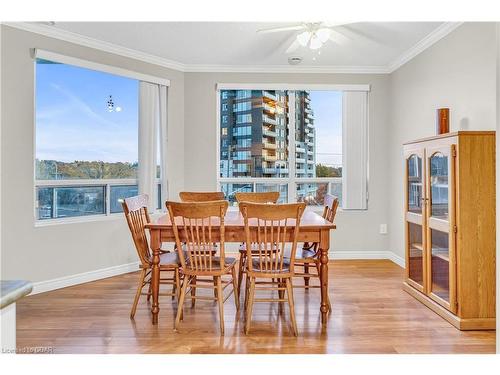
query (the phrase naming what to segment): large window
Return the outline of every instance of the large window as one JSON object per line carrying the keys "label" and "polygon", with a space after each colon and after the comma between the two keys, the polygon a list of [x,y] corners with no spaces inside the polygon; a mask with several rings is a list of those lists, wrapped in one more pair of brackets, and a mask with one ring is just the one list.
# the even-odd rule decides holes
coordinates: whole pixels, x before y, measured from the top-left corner
{"label": "large window", "polygon": [[138,194],[137,176],[138,166],[138,80],[66,64],[36,59],[36,138],[35,163],[36,217],[40,220],[97,215],[107,215],[123,211],[117,200]]}
{"label": "large window", "polygon": [[220,187],[230,202],[234,203],[234,192],[243,192],[280,191],[280,202],[304,201],[309,205],[322,205],[326,193],[333,193],[342,201],[343,137],[342,131],[343,123],[342,113],[343,103],[343,91],[310,90],[232,90],[220,89],[220,106],[219,181]]}

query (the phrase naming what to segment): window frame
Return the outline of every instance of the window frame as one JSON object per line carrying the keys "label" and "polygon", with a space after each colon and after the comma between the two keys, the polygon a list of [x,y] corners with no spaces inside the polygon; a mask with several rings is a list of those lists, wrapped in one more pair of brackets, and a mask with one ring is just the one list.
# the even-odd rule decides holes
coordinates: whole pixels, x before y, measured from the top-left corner
{"label": "window frame", "polygon": [[[170,79],[163,78],[125,69],[115,66],[98,63],[52,52],[39,49],[32,49],[33,65],[33,138],[32,140],[33,150],[33,218],[35,227],[41,227],[53,225],[77,223],[100,221],[115,220],[123,218],[123,212],[111,213],[110,194],[110,187],[124,185],[138,185],[138,178],[108,179],[72,179],[50,180],[38,180],[36,177],[36,145],[37,124],[36,119],[37,112],[36,107],[37,59],[42,59],[73,66],[132,79],[154,83],[170,87]],[[38,204],[38,187],[77,187],[80,186],[105,187],[104,207],[105,213],[61,218],[39,219]],[[168,185],[168,175],[162,173],[161,177],[155,179],[155,189],[158,193],[159,186],[157,185],[164,183]],[[163,212],[163,208],[159,209],[157,208],[152,214]]]}
{"label": "window frame", "polygon": [[[221,91],[228,90],[279,90],[300,91],[304,90],[315,91],[370,91],[370,85],[364,84],[350,84],[344,85],[330,84],[257,84],[219,83],[216,87],[216,136],[217,142],[216,149],[217,171],[216,182],[217,190],[222,191],[222,184],[252,184],[255,192],[256,184],[261,183],[276,185],[286,184],[288,188],[287,194],[288,202],[295,202],[297,184],[304,183],[328,183],[328,193],[332,192],[331,185],[334,183],[343,182],[343,177],[296,177],[296,154],[295,150],[296,146],[295,126],[289,126],[288,159],[288,177],[284,178],[278,177],[220,177],[220,164],[221,120]],[[295,109],[293,105],[290,108],[290,118],[295,119]],[[307,206],[317,210],[320,206]]]}

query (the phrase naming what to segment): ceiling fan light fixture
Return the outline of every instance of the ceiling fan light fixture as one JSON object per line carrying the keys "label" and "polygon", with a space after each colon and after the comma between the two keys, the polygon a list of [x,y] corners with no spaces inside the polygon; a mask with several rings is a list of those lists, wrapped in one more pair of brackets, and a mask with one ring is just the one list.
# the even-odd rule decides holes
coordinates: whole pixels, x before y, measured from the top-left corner
{"label": "ceiling fan light fixture", "polygon": [[305,47],[309,42],[309,41],[311,38],[311,34],[309,31],[305,31],[297,35],[297,40],[299,44]]}
{"label": "ceiling fan light fixture", "polygon": [[323,43],[320,39],[315,33],[311,38],[310,41],[309,47],[311,50],[315,50],[321,48],[323,44]]}
{"label": "ceiling fan light fixture", "polygon": [[332,31],[326,28],[322,28],[318,30],[315,32],[316,35],[322,43],[323,43],[327,42],[330,37]]}

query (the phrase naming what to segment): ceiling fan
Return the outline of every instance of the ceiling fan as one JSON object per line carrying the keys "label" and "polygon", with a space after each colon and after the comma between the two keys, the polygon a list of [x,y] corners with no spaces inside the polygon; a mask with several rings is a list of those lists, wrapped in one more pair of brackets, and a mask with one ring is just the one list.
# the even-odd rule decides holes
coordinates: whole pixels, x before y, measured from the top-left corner
{"label": "ceiling fan", "polygon": [[287,48],[286,53],[290,53],[293,52],[301,46],[308,47],[312,50],[320,49],[329,39],[338,43],[338,38],[333,39],[334,28],[337,26],[344,25],[345,23],[312,22],[304,22],[294,25],[262,29],[257,30],[258,33],[272,33],[290,31],[300,31],[296,36],[296,38],[292,44]]}

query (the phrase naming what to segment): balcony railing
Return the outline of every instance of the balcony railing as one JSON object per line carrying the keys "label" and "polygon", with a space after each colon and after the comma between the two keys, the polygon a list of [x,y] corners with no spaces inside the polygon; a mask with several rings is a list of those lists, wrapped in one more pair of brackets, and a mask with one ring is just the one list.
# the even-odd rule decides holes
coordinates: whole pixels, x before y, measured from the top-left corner
{"label": "balcony railing", "polygon": [[262,168],[264,174],[275,174],[277,173],[277,169],[275,168]]}
{"label": "balcony railing", "polygon": [[278,158],[274,155],[265,155],[265,154],[262,156],[265,161],[276,161],[277,159]]}
{"label": "balcony railing", "polygon": [[306,161],[306,159],[302,158],[296,158],[296,163],[305,163]]}
{"label": "balcony railing", "polygon": [[263,93],[263,97],[266,98],[268,98],[274,101],[277,101],[277,99],[276,95],[271,93],[268,91],[264,91]]}
{"label": "balcony railing", "polygon": [[266,123],[273,125],[276,125],[277,124],[276,120],[269,117],[265,115],[263,115],[263,122]]}
{"label": "balcony railing", "polygon": [[277,145],[275,143],[263,142],[263,148],[266,149],[276,149],[277,147]]}
{"label": "balcony railing", "polygon": [[276,108],[265,103],[263,105],[264,112],[265,111],[269,113],[274,115],[276,112]]}
{"label": "balcony railing", "polygon": [[[122,208],[119,199],[130,197],[138,194],[138,185],[136,179],[105,179],[99,180],[37,180],[35,185],[36,189],[36,200],[35,204],[36,214],[36,218],[41,221],[56,219],[60,219],[91,216],[105,216],[122,212]],[[157,208],[161,209],[162,205],[161,197],[161,185],[158,179],[157,184]]]}
{"label": "balcony railing", "polygon": [[298,153],[305,153],[306,151],[306,149],[302,147],[296,147],[297,154]]}
{"label": "balcony railing", "polygon": [[274,131],[269,130],[264,128],[263,131],[263,135],[265,136],[272,137],[276,137],[277,135],[278,134]]}
{"label": "balcony railing", "polygon": [[[293,202],[304,202],[310,206],[320,206],[324,204],[324,198],[327,192],[334,195],[342,202],[342,177],[328,178],[316,178],[305,175],[304,170],[300,171],[296,171],[297,176],[285,176],[281,177],[278,173],[288,173],[283,169],[277,169],[277,174],[272,177],[248,178],[240,177],[219,179],[219,183],[222,191],[226,192],[226,198],[235,204],[231,194],[238,191],[262,191],[263,186],[266,186],[267,191],[273,190],[282,192],[280,203]],[[286,186],[284,192],[281,190]],[[302,171],[303,176],[300,176]]]}

